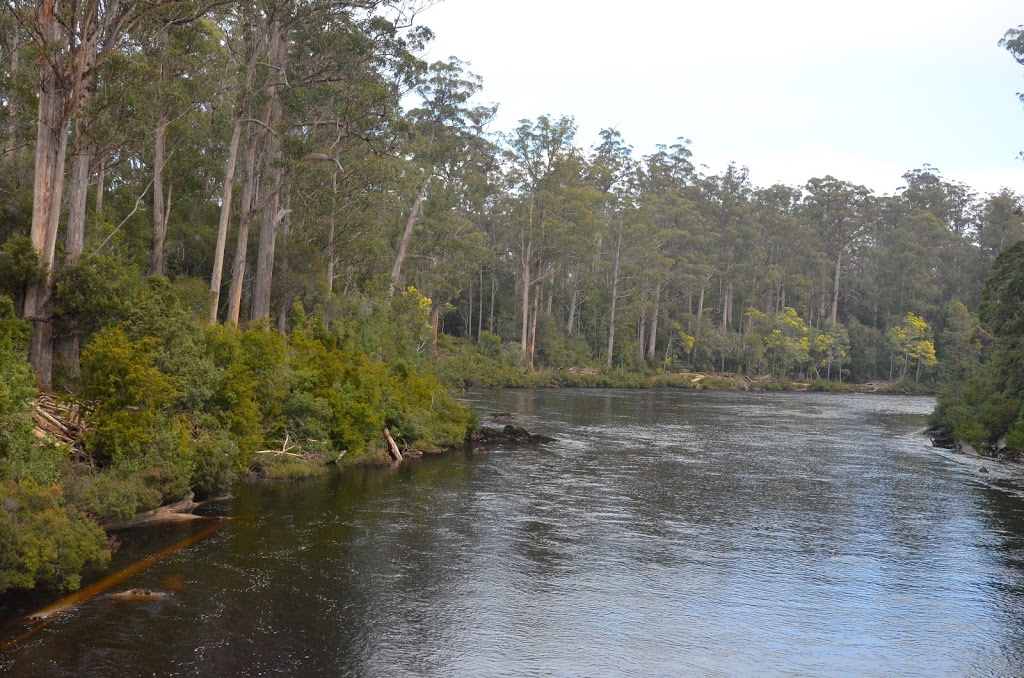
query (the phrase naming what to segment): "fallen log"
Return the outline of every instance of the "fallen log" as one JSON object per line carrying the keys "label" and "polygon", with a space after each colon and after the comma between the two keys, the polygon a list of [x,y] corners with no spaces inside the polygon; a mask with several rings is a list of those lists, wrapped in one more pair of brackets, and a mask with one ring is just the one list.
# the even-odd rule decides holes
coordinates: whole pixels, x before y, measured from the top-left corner
{"label": "fallen log", "polygon": [[396,462],[401,462],[403,458],[402,454],[390,433],[388,427],[383,427],[383,434],[387,444],[388,455]]}
{"label": "fallen log", "polygon": [[134,518],[126,522],[104,525],[106,529],[115,530],[157,523],[172,522],[183,522],[202,519],[205,517],[195,515],[192,511],[207,502],[195,502],[194,493],[190,492],[179,501],[136,514]]}
{"label": "fallen log", "polygon": [[254,454],[259,454],[280,455],[294,457],[305,460],[306,459],[305,455],[285,451],[281,450],[261,450],[259,451],[255,451]]}

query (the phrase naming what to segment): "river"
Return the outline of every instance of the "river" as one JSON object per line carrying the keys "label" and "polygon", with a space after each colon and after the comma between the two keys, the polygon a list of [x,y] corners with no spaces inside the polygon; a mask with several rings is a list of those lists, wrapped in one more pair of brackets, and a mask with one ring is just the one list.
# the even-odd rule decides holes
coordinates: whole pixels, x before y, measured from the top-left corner
{"label": "river", "polygon": [[[359,469],[297,484],[246,484],[216,510],[233,517],[225,529],[135,575],[116,590],[141,586],[174,592],[166,601],[128,602],[101,595],[64,614],[0,656],[0,670],[19,676],[434,675],[438,676],[871,675],[1024,675],[1024,500],[1015,486],[930,449],[920,432],[934,403],[931,398],[863,395],[601,390],[506,390],[465,396],[480,412],[511,411],[518,424],[559,439],[546,447],[452,454],[412,462],[396,470]],[[202,525],[185,525],[126,535],[114,569],[181,538]],[[10,617],[34,601],[14,600],[6,611]]]}

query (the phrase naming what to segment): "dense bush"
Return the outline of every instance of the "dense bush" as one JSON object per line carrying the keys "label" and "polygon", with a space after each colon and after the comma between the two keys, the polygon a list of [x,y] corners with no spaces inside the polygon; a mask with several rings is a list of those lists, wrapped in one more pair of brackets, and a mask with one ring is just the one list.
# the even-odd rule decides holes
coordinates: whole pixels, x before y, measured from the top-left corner
{"label": "dense bush", "polygon": [[12,587],[31,588],[40,583],[52,583],[66,589],[73,589],[79,586],[83,569],[88,565],[105,566],[109,561],[106,538],[101,528],[84,514],[64,501],[60,487],[56,486],[43,487],[30,480],[19,482],[9,481],[0,483],[0,593]]}
{"label": "dense bush", "polygon": [[[947,367],[940,372],[947,376],[931,423],[980,449],[1004,449],[1011,455],[1024,454],[1024,241],[1005,250],[996,260],[992,276],[986,282],[978,321],[966,316],[963,309],[950,306],[942,343],[947,348]],[[985,329],[978,327],[979,320]]]}

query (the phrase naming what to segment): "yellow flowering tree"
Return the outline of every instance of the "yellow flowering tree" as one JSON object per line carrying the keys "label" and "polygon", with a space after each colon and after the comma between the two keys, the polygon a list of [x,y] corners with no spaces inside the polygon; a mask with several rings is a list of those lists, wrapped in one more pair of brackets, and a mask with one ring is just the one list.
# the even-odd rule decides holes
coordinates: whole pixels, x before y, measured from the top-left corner
{"label": "yellow flowering tree", "polygon": [[908,312],[902,323],[891,328],[889,332],[889,338],[894,351],[894,359],[897,354],[903,358],[903,364],[901,372],[901,379],[906,378],[907,371],[911,360],[916,361],[915,381],[919,380],[923,368],[929,369],[937,365],[937,359],[934,344],[931,338],[930,328],[926,321],[912,312]]}
{"label": "yellow flowering tree", "polygon": [[752,327],[750,337],[753,342],[758,343],[765,348],[765,360],[770,363],[770,372],[778,376],[786,376],[792,370],[798,371],[810,362],[811,342],[809,328],[794,308],[786,307],[782,312],[774,315],[768,315],[753,309],[748,312]]}

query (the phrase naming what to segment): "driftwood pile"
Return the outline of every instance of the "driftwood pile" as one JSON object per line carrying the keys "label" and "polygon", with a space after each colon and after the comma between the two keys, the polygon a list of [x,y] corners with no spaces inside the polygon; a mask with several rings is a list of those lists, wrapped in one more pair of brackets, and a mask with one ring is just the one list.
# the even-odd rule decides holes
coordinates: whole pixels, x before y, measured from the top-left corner
{"label": "driftwood pile", "polygon": [[70,447],[74,455],[86,457],[81,440],[82,434],[87,430],[85,419],[91,411],[90,407],[81,403],[70,401],[62,401],[51,395],[40,395],[33,403],[34,434],[41,439],[53,439]]}

